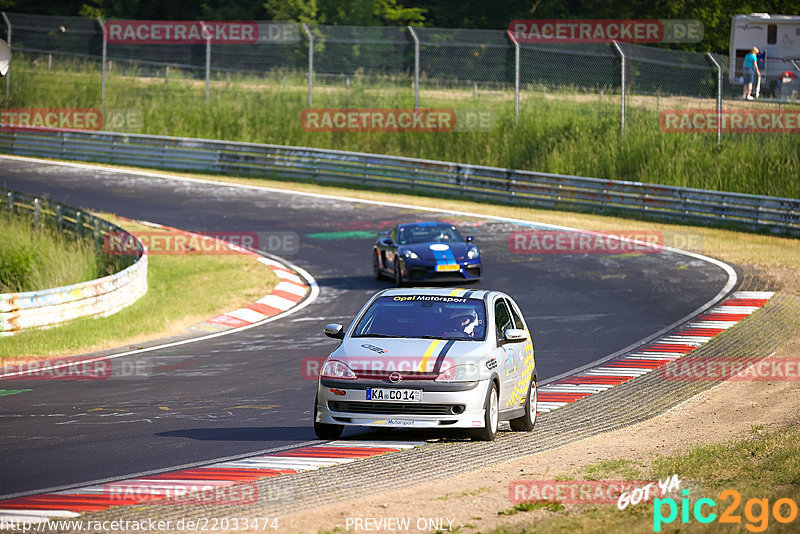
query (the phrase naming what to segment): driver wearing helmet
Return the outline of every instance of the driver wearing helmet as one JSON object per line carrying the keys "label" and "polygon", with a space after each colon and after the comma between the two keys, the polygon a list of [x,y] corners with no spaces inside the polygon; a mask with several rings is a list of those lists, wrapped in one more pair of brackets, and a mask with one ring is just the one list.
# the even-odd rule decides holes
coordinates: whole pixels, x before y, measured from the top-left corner
{"label": "driver wearing helmet", "polygon": [[476,328],[479,323],[477,314],[475,310],[457,310],[450,315],[449,324],[445,333],[445,335],[456,335],[466,337],[476,337]]}

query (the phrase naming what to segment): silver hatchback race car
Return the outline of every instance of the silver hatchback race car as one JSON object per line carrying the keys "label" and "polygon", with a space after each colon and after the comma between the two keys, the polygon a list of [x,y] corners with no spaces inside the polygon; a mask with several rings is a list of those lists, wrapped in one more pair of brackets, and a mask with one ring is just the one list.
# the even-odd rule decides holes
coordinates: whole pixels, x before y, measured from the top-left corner
{"label": "silver hatchback race car", "polygon": [[314,409],[314,429],[320,439],[338,439],[345,425],[376,427],[470,429],[472,439],[494,440],[500,420],[509,420],[514,431],[531,431],[536,419],[537,378],[532,338],[516,303],[507,295],[498,291],[455,289],[415,289],[388,289],[375,294],[362,308],[349,328],[334,323],[325,327],[325,334],[342,341],[321,367]]}

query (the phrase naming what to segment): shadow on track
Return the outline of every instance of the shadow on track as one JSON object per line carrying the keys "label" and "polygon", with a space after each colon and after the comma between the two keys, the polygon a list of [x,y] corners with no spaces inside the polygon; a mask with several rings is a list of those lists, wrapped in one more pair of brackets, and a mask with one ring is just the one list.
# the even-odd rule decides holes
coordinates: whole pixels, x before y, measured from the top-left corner
{"label": "shadow on track", "polygon": [[374,292],[393,286],[388,280],[377,281],[373,276],[342,276],[340,277],[319,277],[315,279],[320,288],[326,288],[349,290],[370,290]]}
{"label": "shadow on track", "polygon": [[180,437],[205,441],[304,441],[316,439],[312,425],[304,427],[242,427],[220,428],[199,428],[179,430],[158,433],[154,435],[161,437]]}

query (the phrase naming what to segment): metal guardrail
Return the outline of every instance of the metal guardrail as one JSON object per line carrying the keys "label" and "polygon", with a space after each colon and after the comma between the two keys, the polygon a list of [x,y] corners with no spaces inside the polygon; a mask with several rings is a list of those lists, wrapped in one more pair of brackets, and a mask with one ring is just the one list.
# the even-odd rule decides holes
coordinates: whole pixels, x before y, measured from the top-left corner
{"label": "metal guardrail", "polygon": [[121,228],[105,220],[71,207],[15,191],[0,189],[4,197],[6,214],[0,215],[11,217],[22,214],[27,214],[35,227],[45,224],[53,224],[58,230],[71,232],[81,237],[93,238],[96,246],[102,246],[104,236],[111,232],[133,238],[142,252],[132,257],[132,264],[114,274],[97,279],[72,285],[31,292],[0,294],[0,335],[9,335],[24,329],[48,326],[80,317],[110,315],[131,304],[146,293],[148,257],[141,243]]}
{"label": "metal guardrail", "polygon": [[223,174],[272,177],[352,184],[444,195],[537,207],[628,215],[694,224],[723,225],[800,237],[800,199],[781,198],[553,174],[381,155],[311,148],[105,132],[1,131],[0,136],[0,152],[12,154]]}

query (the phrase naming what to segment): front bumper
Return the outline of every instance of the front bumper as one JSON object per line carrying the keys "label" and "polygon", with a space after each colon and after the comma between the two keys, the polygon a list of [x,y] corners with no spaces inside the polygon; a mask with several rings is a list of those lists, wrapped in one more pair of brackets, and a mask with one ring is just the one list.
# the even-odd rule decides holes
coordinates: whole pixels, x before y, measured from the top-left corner
{"label": "front bumper", "polygon": [[362,384],[350,384],[350,388],[342,387],[328,387],[320,383],[318,387],[317,422],[329,424],[377,427],[416,428],[479,428],[484,426],[484,405],[487,391],[489,379],[471,383],[469,389],[441,391],[437,384],[429,384],[430,388],[425,390],[425,384],[404,382],[403,386],[380,384],[374,386],[392,389],[422,389],[422,402],[376,402],[366,400],[366,386]]}
{"label": "front bumper", "polygon": [[402,278],[407,281],[413,282],[426,281],[459,281],[480,280],[482,275],[482,265],[479,259],[459,263],[459,269],[452,271],[437,271],[437,264],[417,263],[413,263],[406,261],[403,266]]}

